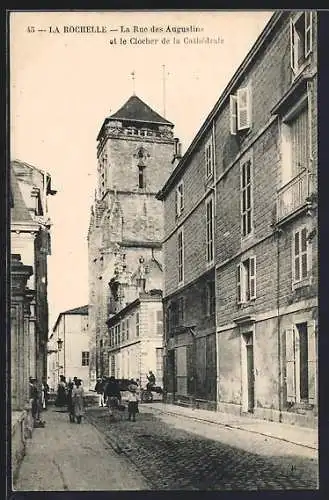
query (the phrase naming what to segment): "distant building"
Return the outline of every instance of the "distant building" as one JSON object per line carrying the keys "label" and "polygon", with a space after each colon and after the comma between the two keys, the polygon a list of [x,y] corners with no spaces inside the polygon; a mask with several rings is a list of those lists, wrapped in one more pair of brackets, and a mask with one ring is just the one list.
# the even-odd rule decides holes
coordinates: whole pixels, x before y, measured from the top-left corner
{"label": "distant building", "polygon": [[129,304],[118,313],[108,320],[109,334],[108,352],[109,358],[109,375],[113,375],[117,378],[122,378],[140,380],[143,386],[145,386],[149,370],[152,370],[156,378],[156,384],[162,386],[163,372],[163,326],[162,293],[155,290],[148,293],[140,293],[138,298]]}
{"label": "distant building", "polygon": [[[91,214],[88,236],[89,254],[89,314],[90,346],[90,370],[92,381],[99,375],[114,373],[136,373],[135,367],[140,366],[141,360],[137,358],[142,339],[137,340],[138,346],[128,348],[126,334],[114,337],[115,345],[111,344],[113,337],[111,328],[124,328],[125,320],[135,325],[137,320],[128,317],[145,303],[159,307],[159,298],[150,292],[155,289],[162,291],[163,285],[162,241],[163,237],[163,204],[154,197],[173,169],[175,158],[179,153],[179,145],[173,134],[173,124],[154,111],[138,97],[133,95],[118,111],[105,119],[97,138],[98,186]],[[150,322],[148,327],[144,328],[144,319],[141,315],[143,338],[150,340],[144,343],[143,350],[147,351],[143,371],[154,368],[157,349],[163,347],[158,328]],[[138,375],[142,376],[139,368]]]}
{"label": "distant building", "polygon": [[50,386],[56,390],[61,375],[64,375],[67,379],[76,377],[82,380],[84,387],[89,390],[90,388],[89,371],[89,346],[88,323],[88,305],[83,306],[68,310],[60,313],[54,325],[52,334],[49,340],[49,355],[48,362],[50,382]]}
{"label": "distant building", "polygon": [[179,401],[193,397],[198,404],[237,414],[246,413],[271,420],[313,425],[316,421],[318,402],[317,378],[318,370],[317,340],[318,336],[317,159],[317,13],[313,11],[277,11],[272,17],[213,108],[179,164],[158,195],[165,205],[165,235],[164,239],[165,285],[164,293],[166,358],[165,381],[169,399]]}

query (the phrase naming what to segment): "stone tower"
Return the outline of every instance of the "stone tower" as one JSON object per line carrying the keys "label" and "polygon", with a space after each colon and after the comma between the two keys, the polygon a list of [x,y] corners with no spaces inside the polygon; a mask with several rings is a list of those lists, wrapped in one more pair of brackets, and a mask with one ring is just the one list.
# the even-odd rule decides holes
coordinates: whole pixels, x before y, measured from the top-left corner
{"label": "stone tower", "polygon": [[[162,254],[161,250],[164,226],[162,202],[156,200],[155,195],[170,175],[174,167],[174,161],[178,154],[178,140],[174,138],[173,131],[174,125],[154,111],[134,94],[117,112],[105,119],[97,138],[98,173],[94,204],[92,208],[88,236],[89,258],[89,324],[90,346],[90,369],[91,385],[96,375],[108,374],[107,347],[108,331],[106,321],[128,304],[136,299],[141,291],[145,292],[148,286],[162,290]],[[157,270],[151,277],[151,269]]]}

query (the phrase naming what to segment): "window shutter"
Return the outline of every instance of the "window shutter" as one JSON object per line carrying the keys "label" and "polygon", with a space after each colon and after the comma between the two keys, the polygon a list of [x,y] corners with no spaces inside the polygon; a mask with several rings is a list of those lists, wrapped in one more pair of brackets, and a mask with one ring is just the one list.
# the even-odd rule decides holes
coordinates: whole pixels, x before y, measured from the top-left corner
{"label": "window shutter", "polygon": [[294,24],[292,19],[290,19],[290,64],[292,69],[295,74],[296,70],[296,62],[297,64],[296,57],[296,45],[297,41],[295,37],[295,29]]}
{"label": "window shutter", "polygon": [[295,329],[289,329],[285,331],[286,355],[286,378],[287,400],[289,402],[296,402],[296,395],[295,372]]}
{"label": "window shutter", "polygon": [[295,282],[300,280],[300,233],[301,232],[297,231],[294,233],[293,242],[293,281]]}
{"label": "window shutter", "polygon": [[306,10],[305,15],[305,57],[309,57],[308,56],[312,51],[312,41],[313,37],[312,32],[312,12]]}
{"label": "window shutter", "polygon": [[237,301],[238,303],[242,303],[242,266],[243,265],[239,264],[237,266]]}
{"label": "window shutter", "polygon": [[317,353],[316,339],[316,335],[315,322],[311,321],[307,323],[308,333],[308,396],[310,404],[317,404],[317,375],[316,362],[317,358],[316,351]]}
{"label": "window shutter", "polygon": [[237,100],[236,96],[231,95],[230,98],[230,131],[232,135],[236,135],[237,131]]}
{"label": "window shutter", "polygon": [[251,257],[249,260],[249,283],[250,299],[255,299],[256,297],[256,257]]}
{"label": "window shutter", "polygon": [[238,130],[248,129],[251,125],[251,114],[250,95],[250,91],[248,87],[238,89],[237,94],[237,126]]}

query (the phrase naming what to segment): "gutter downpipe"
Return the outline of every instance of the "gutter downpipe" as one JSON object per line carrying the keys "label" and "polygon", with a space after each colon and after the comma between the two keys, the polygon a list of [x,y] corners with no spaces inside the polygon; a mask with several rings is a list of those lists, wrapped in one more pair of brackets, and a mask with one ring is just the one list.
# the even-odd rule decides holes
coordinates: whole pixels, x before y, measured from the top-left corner
{"label": "gutter downpipe", "polygon": [[[278,398],[279,420],[280,424],[282,421],[282,395],[283,385],[281,363],[282,362],[281,357],[282,350],[281,349],[281,329],[280,306],[280,235],[283,231],[277,225],[277,220],[274,224],[274,234],[276,239],[277,253],[277,287],[276,291],[277,313],[277,331],[278,353]],[[281,136],[281,128],[280,121],[278,121],[279,136]],[[276,200],[277,208],[276,213],[278,210],[278,199]],[[281,167],[282,165],[282,154],[281,156]]]}
{"label": "gutter downpipe", "polygon": [[278,392],[279,422],[282,422],[282,381],[281,358],[281,332],[280,303],[280,235],[282,230],[276,227],[275,232],[277,243],[277,324],[278,346],[278,379],[279,383]]}
{"label": "gutter downpipe", "polygon": [[[217,232],[215,228],[215,222],[217,226],[217,202],[216,204],[217,196],[217,187],[216,176],[217,172],[216,155],[216,150],[215,127],[215,116],[212,121],[212,132],[213,154],[213,168],[214,176],[213,180],[214,204],[214,225],[213,230],[214,252],[214,261],[216,264],[216,257],[217,241],[216,236]],[[219,388],[219,334],[217,334],[217,288],[216,269],[216,265],[214,271],[215,295],[215,328],[216,350],[216,411],[218,410]]]}

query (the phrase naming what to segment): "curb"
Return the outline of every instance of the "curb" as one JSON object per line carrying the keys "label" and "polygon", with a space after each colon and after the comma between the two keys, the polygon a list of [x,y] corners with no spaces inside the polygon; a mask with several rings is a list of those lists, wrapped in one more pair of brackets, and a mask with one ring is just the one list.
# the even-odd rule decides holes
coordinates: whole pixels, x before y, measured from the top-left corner
{"label": "curb", "polygon": [[238,425],[224,423],[220,422],[216,422],[205,418],[188,415],[185,415],[173,412],[169,410],[164,410],[152,407],[156,411],[164,414],[168,414],[173,416],[186,418],[197,421],[210,423],[215,425],[219,425],[227,428],[236,429],[260,435],[281,441],[289,443],[316,451],[318,451],[318,447],[308,445],[298,442],[290,440],[286,438],[276,436],[259,431],[251,429],[247,429]]}
{"label": "curb", "polygon": [[[120,444],[118,440],[106,436],[106,441],[117,454],[122,454],[124,451],[124,445]],[[104,438],[104,437],[103,433],[99,430],[93,418],[87,415],[86,411],[85,416],[85,417],[88,421],[97,431],[99,433],[103,436],[101,437]]]}

